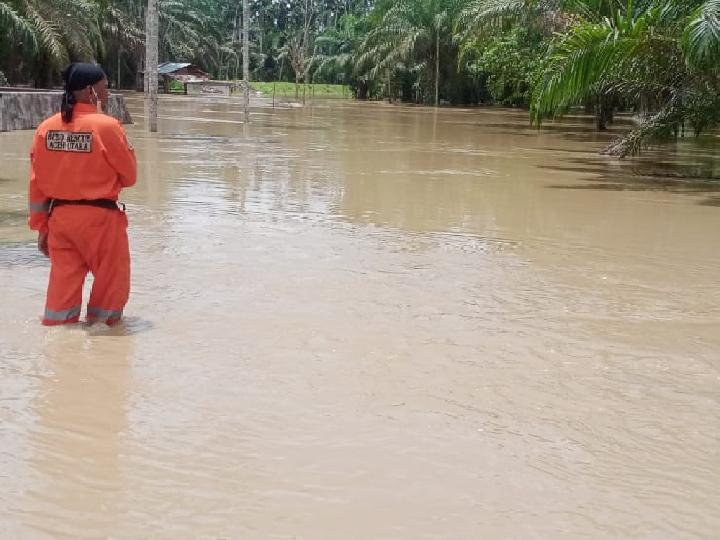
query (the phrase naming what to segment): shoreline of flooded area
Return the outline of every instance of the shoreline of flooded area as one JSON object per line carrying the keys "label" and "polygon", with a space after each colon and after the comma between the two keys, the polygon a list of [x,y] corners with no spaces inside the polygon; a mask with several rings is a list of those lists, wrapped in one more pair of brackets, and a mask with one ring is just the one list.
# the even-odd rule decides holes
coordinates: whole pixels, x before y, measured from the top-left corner
{"label": "shoreline of flooded area", "polygon": [[0,273],[5,307],[0,312],[0,536],[11,538],[460,538],[712,538],[720,526],[720,279],[720,214],[715,141],[685,142],[625,162],[596,155],[612,134],[597,134],[590,119],[574,117],[538,132],[521,111],[432,109],[346,102],[274,109],[254,103],[251,125],[242,124],[242,105],[235,101],[162,99],[159,134],[144,132],[142,102],[131,96],[126,101],[138,124],[127,128],[139,160],[139,185],[123,193],[130,219],[134,286],[122,328],[44,328],[39,325],[48,270],[25,223],[28,152],[33,132],[0,133]]}

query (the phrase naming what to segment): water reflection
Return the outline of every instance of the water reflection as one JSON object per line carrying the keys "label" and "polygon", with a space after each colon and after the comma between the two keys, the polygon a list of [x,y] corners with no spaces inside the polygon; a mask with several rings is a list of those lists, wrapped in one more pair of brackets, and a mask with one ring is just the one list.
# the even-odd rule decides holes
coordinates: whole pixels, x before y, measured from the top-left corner
{"label": "water reflection", "polygon": [[541,164],[538,168],[563,174],[569,173],[586,182],[582,184],[559,184],[549,186],[556,189],[586,189],[644,191],[663,191],[680,194],[702,194],[720,191],[720,179],[716,153],[709,151],[697,152],[693,155],[680,155],[674,160],[661,160],[643,157],[625,161],[595,157],[573,158],[557,164]]}
{"label": "water reflection", "polygon": [[36,483],[27,494],[26,526],[51,538],[85,538],[89,531],[118,530],[126,518],[129,494],[126,490],[122,460],[124,438],[128,428],[128,398],[133,386],[131,368],[134,344],[131,336],[103,335],[79,325],[71,329],[61,329],[48,334],[43,350],[49,373],[42,378],[34,406],[37,422],[29,441],[34,451],[30,462]]}

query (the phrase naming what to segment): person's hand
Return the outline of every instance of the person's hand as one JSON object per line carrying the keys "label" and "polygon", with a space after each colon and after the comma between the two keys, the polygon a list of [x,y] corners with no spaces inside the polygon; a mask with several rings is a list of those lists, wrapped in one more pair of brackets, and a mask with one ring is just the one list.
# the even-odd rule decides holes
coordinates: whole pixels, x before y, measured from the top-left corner
{"label": "person's hand", "polygon": [[37,244],[38,246],[38,250],[42,253],[47,257],[49,257],[48,236],[48,232],[40,232],[38,235],[38,240]]}

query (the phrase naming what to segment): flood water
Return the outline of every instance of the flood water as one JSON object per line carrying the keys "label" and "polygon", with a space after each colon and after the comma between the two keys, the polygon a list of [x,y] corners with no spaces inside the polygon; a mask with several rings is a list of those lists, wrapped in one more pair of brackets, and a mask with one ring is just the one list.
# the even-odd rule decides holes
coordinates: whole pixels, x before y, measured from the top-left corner
{"label": "flood water", "polygon": [[127,128],[139,158],[139,184],[126,192],[133,259],[133,291],[122,327],[45,328],[40,325],[48,268],[25,224],[28,152],[33,132],[0,133],[0,539],[405,539],[717,538],[720,522],[720,197],[717,138],[683,142],[633,160],[617,161],[596,154],[610,136],[594,133],[591,120],[573,117],[540,131],[529,128],[526,113],[494,110],[446,110],[340,102],[271,109],[266,102],[254,102],[252,124],[243,126],[240,103],[172,97],[161,101],[160,133],[146,133],[139,99],[129,96],[136,125]]}

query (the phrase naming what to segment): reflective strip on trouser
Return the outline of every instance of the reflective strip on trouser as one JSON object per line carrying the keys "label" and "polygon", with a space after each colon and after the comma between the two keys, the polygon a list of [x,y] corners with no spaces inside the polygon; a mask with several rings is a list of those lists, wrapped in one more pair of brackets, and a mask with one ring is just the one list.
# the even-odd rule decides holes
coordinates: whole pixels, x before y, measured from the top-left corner
{"label": "reflective strip on trouser", "polygon": [[44,320],[53,323],[63,323],[73,321],[77,321],[80,315],[81,309],[80,305],[72,308],[58,311],[54,311],[49,309],[45,309]]}
{"label": "reflective strip on trouser", "polygon": [[97,321],[97,320],[108,321],[118,320],[122,318],[123,310],[107,310],[91,306],[88,306],[87,315],[88,320],[92,320]]}

